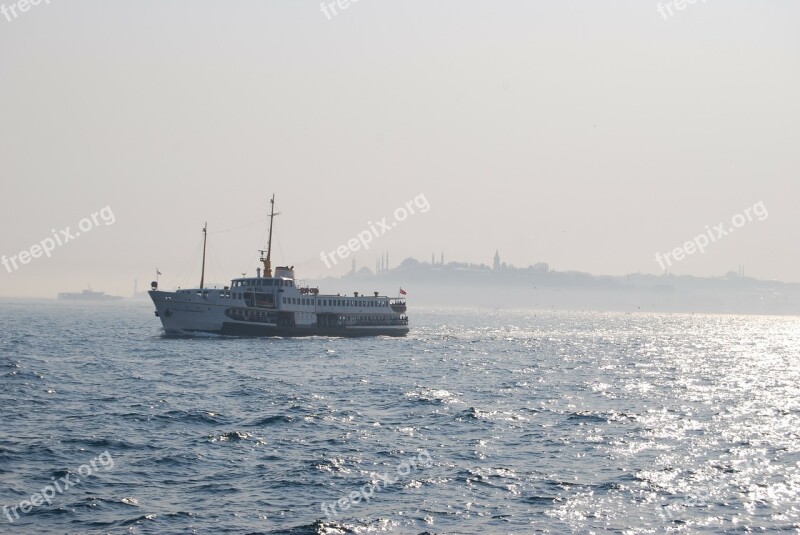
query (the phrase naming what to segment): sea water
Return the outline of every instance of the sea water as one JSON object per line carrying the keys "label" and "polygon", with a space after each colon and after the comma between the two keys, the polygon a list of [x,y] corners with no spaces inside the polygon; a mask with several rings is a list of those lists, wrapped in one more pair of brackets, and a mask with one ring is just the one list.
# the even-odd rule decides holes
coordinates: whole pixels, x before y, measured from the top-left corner
{"label": "sea water", "polygon": [[149,302],[85,304],[5,300],[0,307],[0,533],[560,533],[616,533],[800,531],[800,319],[793,317],[724,316],[453,309],[409,309],[412,330],[408,338],[338,338],[268,339],[216,337],[166,338]]}

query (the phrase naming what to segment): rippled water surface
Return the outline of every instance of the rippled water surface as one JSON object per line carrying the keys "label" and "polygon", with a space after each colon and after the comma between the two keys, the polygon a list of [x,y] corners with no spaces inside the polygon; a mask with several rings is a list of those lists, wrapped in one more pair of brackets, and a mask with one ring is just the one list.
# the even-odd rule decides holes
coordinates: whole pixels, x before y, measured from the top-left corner
{"label": "rippled water surface", "polygon": [[[800,318],[457,310],[411,310],[412,334],[406,339],[307,339],[163,338],[148,303],[81,306],[57,302],[0,302],[0,507],[0,533],[560,533],[800,531]],[[26,513],[18,512],[20,503],[65,478],[73,484]]]}

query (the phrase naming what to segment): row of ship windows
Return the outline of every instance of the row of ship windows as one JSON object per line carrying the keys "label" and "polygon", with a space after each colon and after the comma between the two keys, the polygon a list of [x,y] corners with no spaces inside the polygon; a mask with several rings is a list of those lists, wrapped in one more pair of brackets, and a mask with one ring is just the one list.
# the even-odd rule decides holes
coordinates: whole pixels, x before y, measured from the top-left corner
{"label": "row of ship windows", "polygon": [[[317,304],[320,306],[342,306],[365,307],[384,307],[388,306],[386,302],[353,300],[345,299],[319,299]],[[283,297],[283,304],[308,305],[314,305],[314,299],[299,298]]]}
{"label": "row of ship windows", "polygon": [[[384,301],[368,301],[344,299],[319,299],[317,304],[320,306],[340,306],[363,307],[368,307],[372,308],[379,307],[387,307],[388,303]],[[314,300],[309,298],[301,298],[283,297],[283,304],[306,305],[310,306],[314,304]],[[219,298],[244,299],[244,293],[240,292],[224,292],[219,292]],[[197,295],[207,299],[208,291],[201,292],[197,292]],[[192,293],[189,291],[184,291],[178,293]]]}
{"label": "row of ship windows", "polygon": [[253,286],[293,286],[293,281],[289,280],[273,279],[255,279],[248,281],[235,281],[232,283],[232,287]]}

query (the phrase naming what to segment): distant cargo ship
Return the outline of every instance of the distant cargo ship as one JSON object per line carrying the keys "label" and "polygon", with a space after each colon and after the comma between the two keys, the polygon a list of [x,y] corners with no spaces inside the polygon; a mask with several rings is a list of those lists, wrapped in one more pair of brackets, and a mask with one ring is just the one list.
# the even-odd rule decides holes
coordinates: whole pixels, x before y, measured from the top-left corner
{"label": "distant cargo ship", "polygon": [[256,277],[232,279],[231,286],[220,289],[206,289],[204,285],[206,228],[204,228],[203,267],[199,288],[166,292],[158,290],[158,281],[153,282],[149,293],[156,307],[155,315],[159,317],[167,334],[186,334],[201,332],[229,335],[294,337],[299,336],[405,336],[409,331],[405,294],[401,288],[399,297],[380,296],[377,291],[368,296],[355,292],[350,296],[320,294],[317,288],[296,285],[293,267],[277,267],[273,276],[270,256],[274,216],[274,195],[271,201],[269,242],[260,259],[264,269],[258,268]]}
{"label": "distant cargo ship", "polygon": [[92,291],[91,287],[79,293],[58,293],[58,299],[67,300],[90,301],[116,301],[124,299],[120,296],[107,295],[103,292]]}

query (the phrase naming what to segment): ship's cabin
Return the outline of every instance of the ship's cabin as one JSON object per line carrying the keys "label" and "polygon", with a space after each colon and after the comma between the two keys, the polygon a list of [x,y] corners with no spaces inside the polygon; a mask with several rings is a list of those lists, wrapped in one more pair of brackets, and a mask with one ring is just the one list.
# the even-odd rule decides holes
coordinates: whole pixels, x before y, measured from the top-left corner
{"label": "ship's cabin", "polygon": [[232,279],[231,288],[277,287],[295,287],[294,280],[295,279],[294,266],[289,267],[284,266],[280,267],[275,267],[275,277],[262,277],[260,267],[257,271],[257,277]]}

